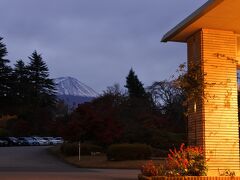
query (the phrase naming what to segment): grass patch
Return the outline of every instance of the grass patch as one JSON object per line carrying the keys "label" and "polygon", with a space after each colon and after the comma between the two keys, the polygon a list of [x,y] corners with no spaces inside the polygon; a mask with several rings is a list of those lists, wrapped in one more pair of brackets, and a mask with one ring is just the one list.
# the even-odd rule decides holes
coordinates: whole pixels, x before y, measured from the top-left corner
{"label": "grass patch", "polygon": [[[136,160],[116,161],[108,161],[106,155],[94,156],[81,156],[81,160],[79,162],[78,157],[79,156],[64,156],[60,151],[60,147],[58,146],[54,147],[52,147],[49,149],[50,153],[55,155],[63,160],[68,163],[76,166],[82,168],[96,168],[115,169],[140,169],[142,165],[146,163],[148,161],[146,160]],[[163,163],[164,160],[153,160],[156,164],[160,164]]]}

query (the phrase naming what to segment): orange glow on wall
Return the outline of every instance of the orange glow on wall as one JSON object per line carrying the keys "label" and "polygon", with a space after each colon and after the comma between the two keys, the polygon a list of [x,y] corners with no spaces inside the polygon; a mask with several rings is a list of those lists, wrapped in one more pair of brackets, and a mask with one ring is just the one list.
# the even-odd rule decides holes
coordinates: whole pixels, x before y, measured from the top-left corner
{"label": "orange glow on wall", "polygon": [[[218,169],[222,170],[229,169],[238,173],[239,169],[239,154],[238,119],[237,96],[237,64],[234,60],[236,57],[236,36],[233,32],[207,29],[202,29],[189,38],[188,43],[188,59],[189,63],[194,63],[193,60],[201,64],[202,74],[204,74],[203,88],[204,98],[198,103],[199,108],[189,114],[189,120],[188,124],[189,134],[189,143],[195,145],[199,145],[204,147],[206,159],[209,159],[208,164],[208,168],[209,170],[208,175],[218,175]],[[197,51],[193,48],[193,47],[197,47]]]}
{"label": "orange glow on wall", "polygon": [[240,175],[239,146],[239,127],[238,116],[237,69],[240,65],[240,6],[240,0],[209,0],[209,1],[167,33],[162,40],[164,42],[171,41],[182,42],[186,42],[188,46],[188,64],[198,63],[201,67],[201,72],[204,76],[202,84],[202,92],[199,93],[199,97],[196,102],[189,102],[188,131],[188,144],[202,146],[204,150],[206,159],[208,159],[208,176],[219,176],[219,171],[226,170],[234,171],[236,175]]}

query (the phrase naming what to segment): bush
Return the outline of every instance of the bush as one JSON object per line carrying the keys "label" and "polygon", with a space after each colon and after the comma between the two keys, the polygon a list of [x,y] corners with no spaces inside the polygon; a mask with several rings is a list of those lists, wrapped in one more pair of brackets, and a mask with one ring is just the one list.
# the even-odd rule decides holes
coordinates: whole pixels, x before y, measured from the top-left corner
{"label": "bush", "polygon": [[[65,155],[70,156],[75,156],[79,154],[79,144],[77,143],[64,143],[63,145],[62,143],[60,150],[61,148],[61,152]],[[99,146],[91,144],[83,144],[85,143],[81,144],[81,155],[91,155],[92,152],[98,152],[102,153],[103,151],[103,149]]]}
{"label": "bush", "polygon": [[108,160],[115,160],[119,161],[124,160],[132,160],[149,159],[151,156],[151,147],[147,145],[143,144],[116,144],[110,146],[107,151],[107,156]]}
{"label": "bush", "polygon": [[168,154],[167,163],[167,168],[171,171],[168,171],[168,174],[171,175],[192,176],[202,176],[206,175],[207,169],[206,162],[202,148],[198,147],[191,146],[187,147],[184,147],[184,144],[182,144],[179,150],[173,149],[175,150],[170,150],[170,154]]}
{"label": "bush", "polygon": [[141,171],[142,175],[150,177],[153,176],[165,176],[166,174],[166,170],[164,165],[162,164],[158,165],[154,164],[155,163],[151,160],[147,162],[146,161],[146,165],[145,163],[141,168]]}
{"label": "bush", "polygon": [[94,152],[98,152],[103,153],[103,148],[99,146],[91,144],[81,144],[81,155],[93,155],[90,153]]}
{"label": "bush", "polygon": [[156,165],[152,162],[154,161],[148,161],[146,164],[141,167],[141,173],[145,176],[156,176],[158,175],[158,171]]}
{"label": "bush", "polygon": [[[205,160],[202,148],[194,146],[184,147],[183,143],[178,151],[175,147],[174,150],[170,150],[170,152],[166,161],[164,164],[156,165],[153,161],[149,161],[144,165],[141,168],[142,175],[150,177],[153,176],[205,176],[207,171],[206,160]],[[228,173],[222,173],[225,175],[233,175],[234,177],[234,172],[229,171],[225,171]]]}
{"label": "bush", "polygon": [[185,138],[185,134],[176,133],[163,131],[159,130],[154,130],[156,131],[153,131],[152,135],[148,142],[149,142],[150,145],[155,148],[160,149],[167,151],[172,148],[180,146],[181,144],[182,143],[186,141]]}
{"label": "bush", "polygon": [[69,156],[73,156],[78,155],[79,151],[78,147],[78,143],[65,143],[61,145],[60,149],[63,154]]}

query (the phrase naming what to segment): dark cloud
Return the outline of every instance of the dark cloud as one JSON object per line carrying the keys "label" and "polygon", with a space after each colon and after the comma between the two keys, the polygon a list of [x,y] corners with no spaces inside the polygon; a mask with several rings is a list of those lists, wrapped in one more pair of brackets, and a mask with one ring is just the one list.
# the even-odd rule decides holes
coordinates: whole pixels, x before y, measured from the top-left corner
{"label": "dark cloud", "polygon": [[73,76],[100,92],[117,81],[124,85],[125,77],[132,66],[141,80],[146,85],[150,85],[153,81],[165,79],[171,76],[175,71],[178,65],[186,60],[186,48],[184,44],[170,43],[165,44],[160,42],[161,37],[171,28],[205,2],[206,0],[132,0],[0,0],[0,14],[1,20],[0,36],[3,36],[8,48],[9,54],[9,58],[13,62],[20,58],[26,61],[28,56],[35,50],[40,51],[50,68],[52,77],[67,76]]}

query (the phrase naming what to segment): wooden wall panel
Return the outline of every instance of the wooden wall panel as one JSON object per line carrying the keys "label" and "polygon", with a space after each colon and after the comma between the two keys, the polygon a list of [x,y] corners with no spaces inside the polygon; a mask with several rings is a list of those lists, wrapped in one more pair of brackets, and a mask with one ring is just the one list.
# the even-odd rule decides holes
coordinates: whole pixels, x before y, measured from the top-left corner
{"label": "wooden wall panel", "polygon": [[[203,131],[203,125],[204,127],[202,120],[203,120],[202,113],[202,102],[201,93],[200,91],[199,98],[190,102],[189,101],[188,110],[188,144],[190,145],[194,145],[203,146],[203,136],[204,138]],[[193,36],[188,39],[188,44],[187,42],[188,48],[188,68],[191,68],[192,65],[200,65],[201,63],[201,59],[202,55],[201,51],[199,51],[201,48],[201,32],[198,32]]]}
{"label": "wooden wall panel", "polygon": [[240,180],[240,177],[222,176],[172,176],[174,177],[168,176],[170,177],[164,176],[157,176],[149,177],[145,177],[143,178],[140,174],[139,178],[140,177],[139,179],[148,180]]}
{"label": "wooden wall panel", "polygon": [[196,145],[202,144],[204,148],[206,158],[209,159],[208,165],[209,171],[208,175],[218,175],[218,169],[229,169],[236,172],[238,175],[239,171],[239,132],[237,98],[237,74],[236,51],[236,36],[233,32],[207,29],[203,29],[188,39],[188,63],[196,62],[200,62],[202,66],[202,72],[204,74],[204,86],[203,93],[205,98],[200,103],[196,112],[192,111],[189,107],[189,121],[188,125],[189,133],[189,143],[192,144],[194,138]]}

